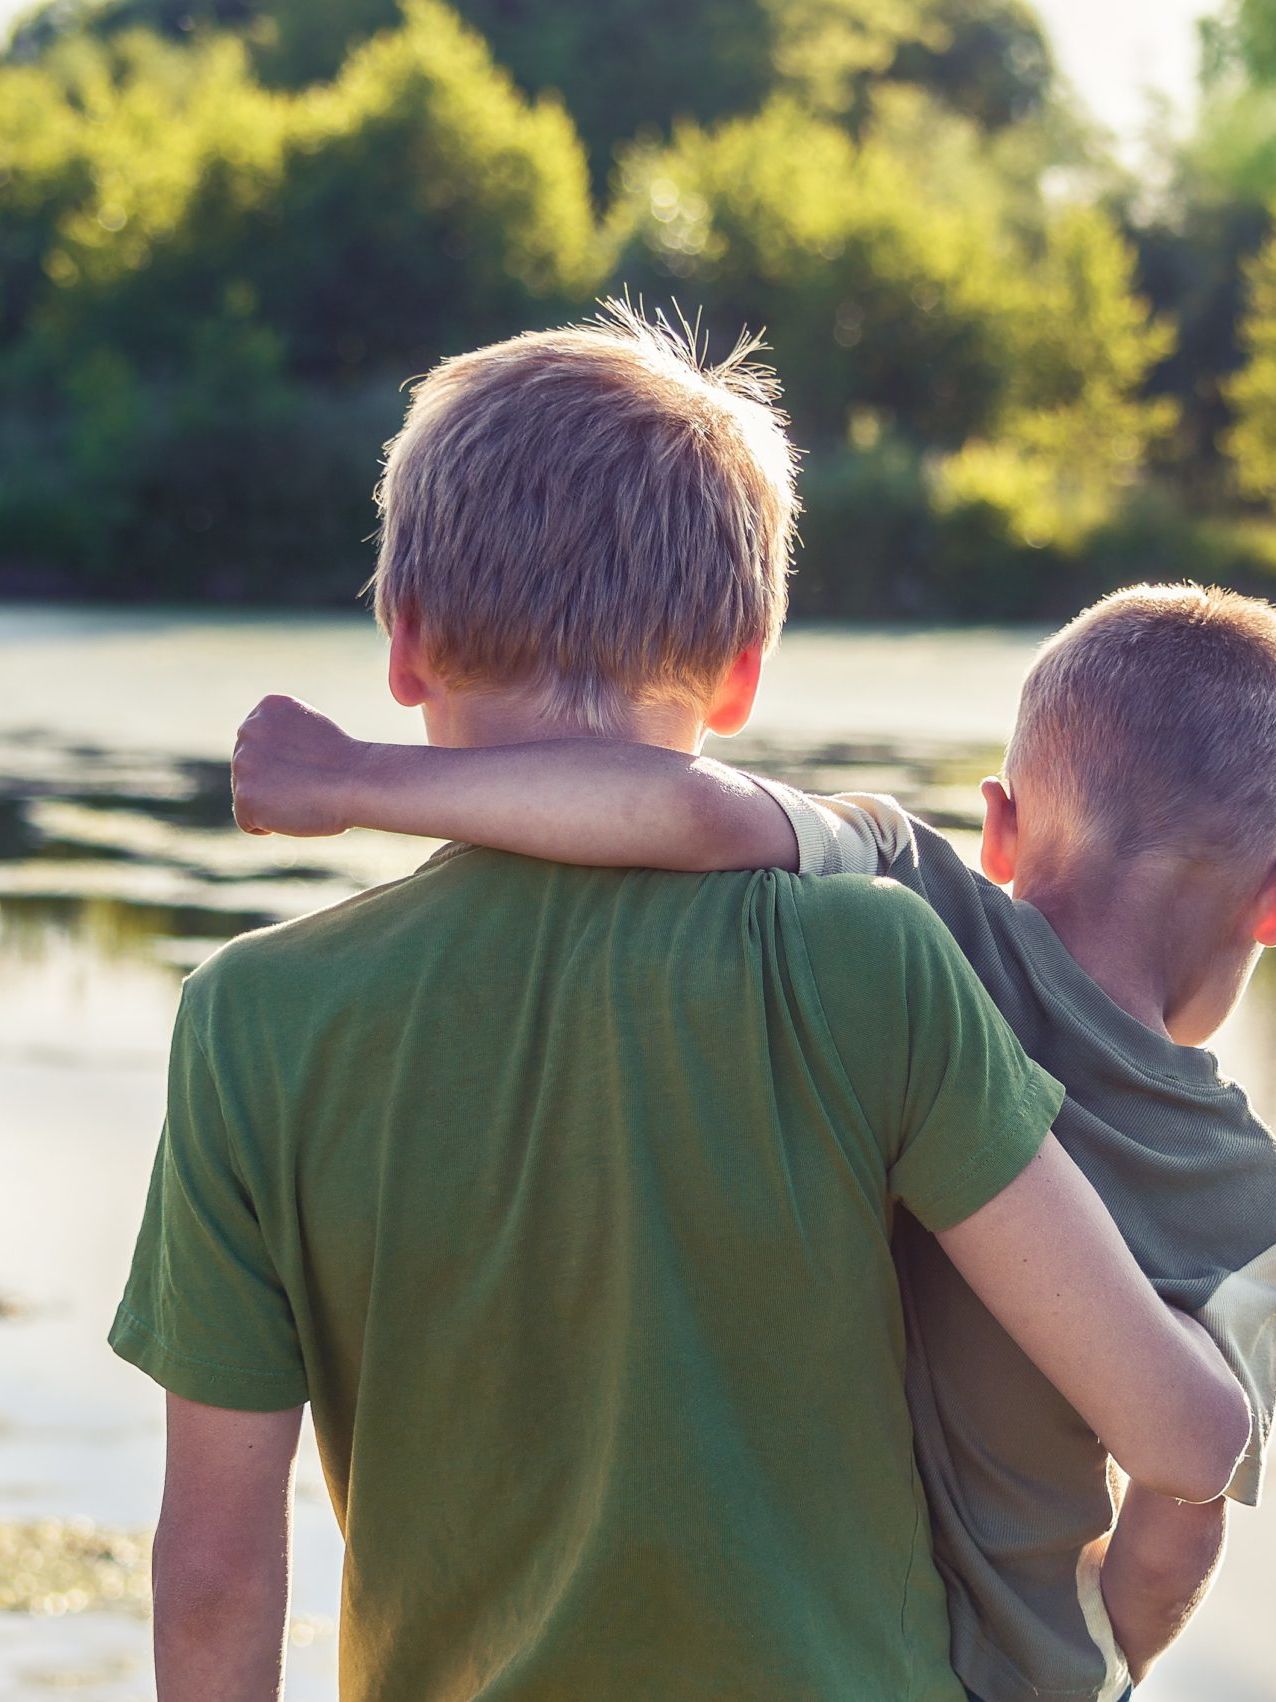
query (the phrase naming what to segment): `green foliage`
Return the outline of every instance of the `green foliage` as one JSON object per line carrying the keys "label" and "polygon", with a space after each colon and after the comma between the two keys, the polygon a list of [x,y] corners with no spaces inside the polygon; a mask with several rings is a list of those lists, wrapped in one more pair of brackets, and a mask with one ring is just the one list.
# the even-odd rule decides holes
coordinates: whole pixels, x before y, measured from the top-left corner
{"label": "green foliage", "polygon": [[1172,319],[1177,328],[1176,347],[1148,382],[1151,393],[1171,396],[1179,411],[1179,425],[1172,442],[1157,458],[1173,470],[1176,481],[1202,503],[1216,502],[1220,497],[1221,438],[1231,418],[1225,395],[1227,379],[1243,361],[1237,337],[1244,302],[1244,263],[1263,244],[1268,222],[1265,210],[1245,203],[1222,201],[1211,195],[1136,231],[1140,288],[1160,316]]}
{"label": "green foliage", "polygon": [[1041,114],[1054,97],[1055,64],[1039,18],[1026,0],[943,0],[934,9],[929,29],[901,42],[891,68],[893,78],[929,89],[954,111],[964,114],[987,130],[998,130]]}
{"label": "green foliage", "polygon": [[1235,197],[1259,206],[1268,200],[1276,188],[1276,89],[1262,87],[1215,91],[1205,102],[1198,133],[1191,149],[1191,166],[1201,182],[1217,197]]}
{"label": "green foliage", "polygon": [[301,87],[337,76],[350,49],[377,33],[395,28],[402,21],[399,0],[275,0],[267,7],[258,6],[255,26],[252,30],[257,65],[266,80],[288,87]]}
{"label": "green foliage", "polygon": [[1248,300],[1240,338],[1247,362],[1227,386],[1227,395],[1236,415],[1226,441],[1238,487],[1247,497],[1270,506],[1276,503],[1276,239],[1269,242],[1247,268]]}
{"label": "green foliage", "polygon": [[1187,165],[1200,186],[1214,198],[1232,198],[1262,206],[1276,193],[1276,0],[1231,0],[1219,16],[1202,24],[1203,66],[1203,105],[1197,131],[1186,151]]}
{"label": "green foliage", "polygon": [[1094,209],[1070,206],[1049,222],[1030,309],[1009,331],[1010,381],[999,431],[988,439],[970,442],[944,464],[939,476],[940,501],[947,508],[977,505],[1001,517],[1008,535],[1029,546],[1057,545],[1075,549],[1111,517],[1142,472],[1150,447],[1173,428],[1177,412],[1171,399],[1144,396],[1147,377],[1171,350],[1173,335],[1133,293],[1134,254],[1105,215]]}
{"label": "green foliage", "polygon": [[774,93],[788,93],[808,111],[855,127],[873,85],[886,78],[925,85],[980,122],[998,126],[1039,110],[1052,86],[1053,66],[1038,22],[1021,0],[646,0],[461,0],[460,9],[491,41],[497,56],[528,89],[559,89],[577,119],[599,182],[605,181],[616,145],[643,133],[665,137],[678,122],[705,125],[756,111]]}
{"label": "green foliage", "polygon": [[[622,199],[616,213],[621,273],[629,282],[705,303],[712,326],[765,325],[803,438],[841,436],[850,411],[874,409],[888,426],[918,438],[951,445],[994,419],[1005,380],[1004,318],[1020,294],[1019,252],[1000,220],[997,192],[976,180],[965,204],[954,202],[942,177],[932,186],[917,174],[904,146],[869,135],[857,146],[838,125],[812,118],[787,97],[777,97],[756,118],[732,121],[711,132],[683,125],[668,148],[638,148],[624,162]],[[963,126],[923,103],[909,131],[929,124],[961,134]]]}
{"label": "green foliage", "polygon": [[1251,78],[1257,83],[1276,83],[1276,4],[1271,0],[1235,0],[1225,17],[1232,34],[1235,53]]}
{"label": "green foliage", "polygon": [[222,34],[177,47],[145,32],[63,43],[48,65],[0,69],[0,165],[11,187],[0,207],[4,286],[0,302],[0,438],[10,449],[0,490],[0,533],[17,559],[71,562],[84,585],[274,588],[264,559],[293,573],[325,553],[305,536],[324,532],[330,568],[351,591],[365,571],[360,542],[371,528],[376,446],[396,426],[398,382],[444,353],[568,311],[599,284],[601,261],[582,152],[563,109],[549,101],[531,105],[493,64],[483,43],[434,0],[414,0],[400,28],[359,48],[334,82],[291,94],[259,83],[242,40]]}
{"label": "green foliage", "polygon": [[0,574],[50,572],[79,591],[174,595],[348,597],[366,574],[376,450],[401,417],[400,381],[448,352],[588,311],[605,286],[702,311],[712,347],[766,326],[806,460],[799,610],[839,617],[1059,615],[1124,573],[1213,572],[1268,585],[1276,564],[1269,521],[1221,512],[1220,441],[1251,504],[1276,497],[1276,262],[1269,248],[1254,267],[1240,340],[1241,261],[1266,238],[1276,183],[1276,0],[1235,0],[1209,32],[1206,113],[1174,183],[1177,202],[1119,224],[1120,178],[1059,91],[1042,27],[1027,0],[428,0],[52,0],[20,23],[0,67]]}
{"label": "green foliage", "polygon": [[[51,237],[41,259],[46,285],[26,311],[27,329],[61,351],[107,340],[150,366],[178,361],[194,327],[225,312],[255,315],[282,336],[294,371],[331,375],[367,357],[417,360],[520,324],[543,304],[579,299],[599,275],[584,165],[568,119],[553,103],[529,107],[492,63],[482,43],[432,0],[417,0],[399,32],[373,40],[350,59],[337,82],[292,96],[267,90],[252,76],[242,44],[223,36],[181,51],[142,35],[87,63],[72,94],[84,114],[75,133],[84,156],[78,196],[55,208],[38,181],[31,192]],[[13,174],[29,184],[25,160],[17,152]],[[2,74],[20,84],[36,74],[25,69]]]}
{"label": "green foliage", "polygon": [[[489,40],[496,57],[527,91],[559,93],[572,112],[587,147],[597,188],[605,187],[616,146],[643,132],[665,137],[677,120],[705,123],[756,111],[774,91],[787,91],[815,113],[855,125],[871,86],[883,79],[916,83],[992,129],[1039,112],[1052,95],[1054,68],[1040,25],[1024,0],[589,0],[457,0],[457,11]],[[400,21],[398,0],[96,0],[50,0],[18,28],[11,53],[20,60],[38,57],[58,41],[81,34],[104,41],[141,26],[174,40],[237,28],[252,44],[255,65],[267,82],[292,88],[335,77],[351,48]]]}
{"label": "green foliage", "polygon": [[83,116],[64,100],[54,79],[39,67],[22,67],[0,73],[0,278],[0,346],[22,333],[46,284],[46,263],[60,220],[85,199],[92,187]]}

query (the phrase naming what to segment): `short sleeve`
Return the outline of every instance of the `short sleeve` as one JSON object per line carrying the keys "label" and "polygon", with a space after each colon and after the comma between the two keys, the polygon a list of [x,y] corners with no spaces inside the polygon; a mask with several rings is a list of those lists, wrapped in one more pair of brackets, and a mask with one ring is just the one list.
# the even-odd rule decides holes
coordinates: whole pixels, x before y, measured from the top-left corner
{"label": "short sleeve", "polygon": [[752,774],[747,777],[783,809],[796,838],[799,853],[798,872],[803,875],[876,874],[886,872],[899,853],[898,835],[900,823],[906,838],[910,837],[907,816],[893,800],[864,796],[881,809],[861,808],[858,799],[819,799],[764,776]]}
{"label": "short sleeve", "polygon": [[822,1007],[850,1087],[878,1141],[889,1192],[931,1231],[947,1229],[975,1212],[1015,1179],[1038,1152],[1064,1099],[1063,1087],[1030,1061],[943,924],[920,898],[890,880],[834,879],[802,882],[802,922]]}
{"label": "short sleeve", "polygon": [[889,796],[869,793],[847,793],[811,799],[812,804],[831,819],[840,844],[867,839],[875,848],[878,872],[900,878],[900,865],[911,867],[916,864],[918,856],[913,819],[895,799]]}
{"label": "short sleeve", "polygon": [[1038,1153],[1064,1100],[1064,1088],[1029,1059],[944,926],[917,904],[918,923],[908,935],[905,992],[909,1021],[909,1067],[903,1102],[898,1151],[889,1173],[893,1192],[925,1227],[935,1232],[951,1227],[977,1211],[1012,1181]]}
{"label": "short sleeve", "polygon": [[213,1406],[256,1411],[284,1410],[307,1400],[306,1379],[292,1311],[266,1245],[253,1203],[237,1170],[215,1074],[196,1029],[188,998],[184,996],[176,1021],[170,1056],[167,1112],[129,1278],[109,1338],[114,1350],[174,1394]]}
{"label": "short sleeve", "polygon": [[1252,1426],[1250,1441],[1226,1493],[1228,1497],[1247,1506],[1260,1504],[1266,1454],[1273,1429],[1273,1412],[1276,1407],[1276,1248],[1271,1249],[1225,1278],[1196,1317],[1212,1337],[1245,1390],[1251,1408]]}

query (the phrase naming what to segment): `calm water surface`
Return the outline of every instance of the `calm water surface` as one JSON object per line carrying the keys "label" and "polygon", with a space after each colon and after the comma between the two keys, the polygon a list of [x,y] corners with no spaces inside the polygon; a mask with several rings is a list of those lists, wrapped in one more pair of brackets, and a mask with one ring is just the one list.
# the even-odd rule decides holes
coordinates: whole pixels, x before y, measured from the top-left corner
{"label": "calm water surface", "polygon": [[[102,1340],[123,1282],[161,1116],[167,1038],[181,976],[231,933],[301,912],[417,866],[429,847],[370,833],[305,844],[244,839],[229,825],[226,756],[236,723],[260,694],[284,689],[313,701],[363,737],[419,738],[418,718],[394,706],[383,684],[384,648],[365,617],[230,616],[0,608],[0,1555],[0,1702],[32,1702],[60,1692],[112,1702],[153,1695],[146,1676],[147,1627],[137,1606],[145,1551],[135,1541],[157,1509],[162,1447],[161,1397],[145,1379],[113,1358]],[[1037,631],[896,632],[811,629],[792,632],[774,662],[750,734],[718,753],[816,788],[889,790],[972,845],[979,777],[993,766]],[[1276,1557],[1276,1510],[1237,1514],[1227,1571],[1194,1628],[1139,1694],[1149,1702],[1270,1702],[1276,1695],[1276,1631],[1267,1601]],[[288,1693],[293,1702],[329,1702],[335,1694],[335,1619],[340,1546],[309,1438],[299,1470],[294,1630]],[[1276,1117],[1276,975],[1263,972],[1216,1048],[1268,1117]]]}

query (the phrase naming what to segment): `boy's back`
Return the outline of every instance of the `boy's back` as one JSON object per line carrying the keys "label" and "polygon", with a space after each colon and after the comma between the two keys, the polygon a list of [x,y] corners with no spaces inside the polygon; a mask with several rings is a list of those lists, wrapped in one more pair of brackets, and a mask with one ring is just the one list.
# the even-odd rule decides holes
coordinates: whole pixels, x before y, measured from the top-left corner
{"label": "boy's back", "polygon": [[[1096,1188],[1162,1298],[1199,1317],[1223,1348],[1250,1394],[1255,1433],[1228,1492],[1237,1501],[1257,1504],[1276,1387],[1276,1145],[1237,1085],[1221,1080],[1213,1054],[1159,1036],[1116,1005],[1076,963],[1040,912],[969,869],[945,838],[885,800],[854,794],[819,811],[785,788],[770,788],[802,825],[810,849],[804,868],[862,867],[866,853],[886,859],[893,877],[927,899],[951,932],[1029,1054],[1067,1087],[1055,1133]],[[909,1327],[909,1398],[935,1534],[936,1558],[949,1590],[955,1668],[984,1702],[1091,1702],[1120,1697],[1129,1681],[1099,1591],[1099,1539],[1109,1531],[1115,1509],[1104,1451],[1083,1421],[1023,1355],[957,1274],[932,1236],[905,1214],[894,1237]]]}
{"label": "boy's back", "polygon": [[226,949],[189,983],[175,1041],[170,1118],[115,1346],[179,1394],[216,1405],[274,1408],[311,1399],[326,1474],[346,1537],[342,1696],[708,1696],[955,1702],[942,1590],[930,1564],[900,1380],[904,1331],[883,1220],[891,1192],[939,1229],[973,1212],[1022,1168],[1045,1134],[1058,1096],[1024,1061],[933,918],[909,895],[856,879],[806,883],[775,874],[700,877],[576,870],[466,849],[445,854],[412,879]]}

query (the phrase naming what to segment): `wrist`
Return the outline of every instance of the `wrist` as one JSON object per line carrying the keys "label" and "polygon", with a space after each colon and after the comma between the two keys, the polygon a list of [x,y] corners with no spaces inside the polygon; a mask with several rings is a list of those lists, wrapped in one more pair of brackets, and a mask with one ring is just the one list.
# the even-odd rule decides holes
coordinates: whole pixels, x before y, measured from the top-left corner
{"label": "wrist", "polygon": [[444,753],[426,746],[392,744],[354,740],[349,760],[345,765],[339,806],[349,826],[412,834],[437,833],[432,818],[438,802],[427,789],[427,779],[438,774],[437,766]]}
{"label": "wrist", "polygon": [[333,802],[344,828],[383,826],[375,802],[384,787],[383,771],[386,753],[395,748],[370,741],[352,739]]}

